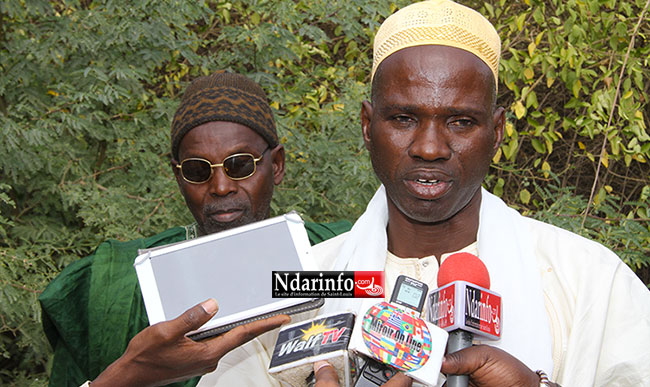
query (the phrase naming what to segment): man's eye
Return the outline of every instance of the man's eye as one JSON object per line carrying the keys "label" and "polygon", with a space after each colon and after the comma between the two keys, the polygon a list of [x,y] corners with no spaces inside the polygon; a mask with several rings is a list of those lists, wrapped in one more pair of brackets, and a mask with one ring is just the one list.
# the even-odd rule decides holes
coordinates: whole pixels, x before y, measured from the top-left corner
{"label": "man's eye", "polygon": [[397,115],[392,117],[393,120],[399,123],[405,124],[408,123],[413,122],[413,120],[411,117],[404,115]]}
{"label": "man's eye", "polygon": [[450,126],[461,128],[463,128],[470,127],[474,125],[474,122],[472,120],[468,119],[456,119],[450,123]]}

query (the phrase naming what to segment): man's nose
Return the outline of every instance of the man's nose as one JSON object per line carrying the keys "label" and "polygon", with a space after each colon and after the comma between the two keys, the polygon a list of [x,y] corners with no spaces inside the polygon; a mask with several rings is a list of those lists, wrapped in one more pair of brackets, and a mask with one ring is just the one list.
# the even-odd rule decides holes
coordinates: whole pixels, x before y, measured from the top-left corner
{"label": "man's nose", "polygon": [[212,194],[219,196],[225,196],[233,192],[236,192],[238,188],[238,182],[229,178],[225,173],[222,167],[217,167],[213,169],[213,174],[208,182],[211,186]]}
{"label": "man's nose", "polygon": [[452,150],[449,141],[448,130],[444,124],[434,122],[432,119],[421,123],[413,134],[413,138],[409,150],[409,155],[414,158],[420,159],[426,161],[446,160],[450,158],[452,154]]}

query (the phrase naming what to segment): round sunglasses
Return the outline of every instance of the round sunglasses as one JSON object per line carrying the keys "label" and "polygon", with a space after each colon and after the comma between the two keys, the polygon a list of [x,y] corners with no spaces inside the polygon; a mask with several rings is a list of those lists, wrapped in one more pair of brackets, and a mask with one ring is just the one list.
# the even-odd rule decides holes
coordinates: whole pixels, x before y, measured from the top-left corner
{"label": "round sunglasses", "polygon": [[213,164],[208,160],[201,158],[189,158],[182,161],[178,164],[176,164],[176,168],[180,169],[183,179],[188,182],[194,184],[199,184],[207,182],[212,176],[214,167],[222,167],[225,175],[232,180],[241,180],[251,177],[256,171],[256,164],[271,147],[267,147],[258,158],[249,153],[239,153],[228,156],[220,164]]}

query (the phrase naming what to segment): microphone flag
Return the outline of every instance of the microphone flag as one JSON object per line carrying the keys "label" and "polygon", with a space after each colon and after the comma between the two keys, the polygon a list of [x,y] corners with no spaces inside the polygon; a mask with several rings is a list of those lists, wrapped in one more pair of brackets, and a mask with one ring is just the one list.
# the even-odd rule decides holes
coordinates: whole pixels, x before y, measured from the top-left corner
{"label": "microphone flag", "polygon": [[428,321],[449,332],[461,329],[490,340],[496,340],[500,339],[502,328],[501,296],[497,293],[477,285],[461,280],[452,282],[429,293],[428,298],[429,305],[427,317]]}
{"label": "microphone flag", "polygon": [[364,317],[362,328],[362,337],[367,347],[375,358],[400,370],[409,371],[421,368],[428,360],[431,350],[431,336],[424,320],[405,312],[386,302],[382,302],[370,308]]}
{"label": "microphone flag", "polygon": [[449,334],[444,330],[419,317],[412,312],[392,303],[384,302],[373,304],[371,299],[367,299],[360,308],[355,324],[349,348],[353,352],[364,357],[376,360],[403,372],[416,381],[428,386],[436,385]]}
{"label": "microphone flag", "polygon": [[345,387],[351,385],[354,372],[353,359],[349,356],[348,349],[355,318],[354,313],[344,312],[320,317],[286,326],[280,329],[269,367],[269,373],[275,378],[291,386],[305,386],[313,371],[312,363],[319,360],[326,360],[336,369],[339,379]]}

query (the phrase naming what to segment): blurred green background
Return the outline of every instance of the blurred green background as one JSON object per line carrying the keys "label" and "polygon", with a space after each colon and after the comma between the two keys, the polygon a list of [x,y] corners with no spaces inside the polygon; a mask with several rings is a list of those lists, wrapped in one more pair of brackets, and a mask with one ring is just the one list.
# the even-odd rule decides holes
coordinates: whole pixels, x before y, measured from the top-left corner
{"label": "blurred green background", "polygon": [[[185,85],[194,78],[223,68],[243,73],[260,83],[268,93],[288,159],[287,175],[273,202],[273,215],[295,209],[312,221],[355,220],[378,185],[360,136],[359,103],[368,98],[373,36],[381,21],[408,1],[323,0],[227,1],[136,0],[130,1],[8,0],[0,3],[0,301],[0,385],[45,385],[50,349],[40,327],[40,311],[36,298],[49,281],[68,263],[91,252],[97,244],[108,237],[123,240],[152,235],[174,225],[189,224],[192,220],[174,181],[169,162],[169,124]],[[507,134],[485,185],[522,213],[560,226],[596,240],[613,249],[648,284],[650,255],[650,139],[648,135],[650,54],[647,0],[548,0],[504,1],[460,1],[483,12],[495,25],[503,41],[498,102],[508,111]]]}

